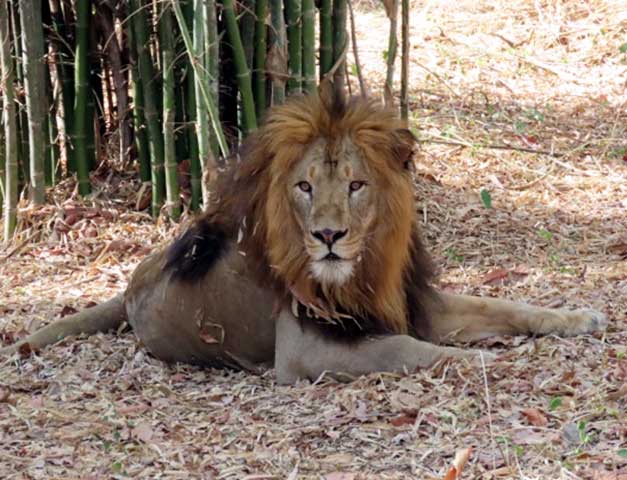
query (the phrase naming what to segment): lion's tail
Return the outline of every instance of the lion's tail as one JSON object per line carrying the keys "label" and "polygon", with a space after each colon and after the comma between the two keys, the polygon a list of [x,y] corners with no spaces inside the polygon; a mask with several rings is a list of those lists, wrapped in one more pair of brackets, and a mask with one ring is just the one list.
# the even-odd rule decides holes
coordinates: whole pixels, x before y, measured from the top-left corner
{"label": "lion's tail", "polygon": [[104,303],[63,318],[44,327],[23,339],[7,347],[0,349],[0,357],[10,355],[24,348],[36,350],[57,342],[71,335],[90,334],[116,329],[127,319],[122,293]]}

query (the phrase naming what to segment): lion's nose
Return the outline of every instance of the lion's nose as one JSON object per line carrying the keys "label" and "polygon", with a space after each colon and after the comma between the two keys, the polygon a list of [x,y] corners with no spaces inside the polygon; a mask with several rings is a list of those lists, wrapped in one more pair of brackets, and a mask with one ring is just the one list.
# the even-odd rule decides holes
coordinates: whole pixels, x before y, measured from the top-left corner
{"label": "lion's nose", "polygon": [[334,230],[327,228],[310,232],[314,237],[323,243],[325,243],[329,248],[336,242],[348,234],[348,229],[342,230]]}

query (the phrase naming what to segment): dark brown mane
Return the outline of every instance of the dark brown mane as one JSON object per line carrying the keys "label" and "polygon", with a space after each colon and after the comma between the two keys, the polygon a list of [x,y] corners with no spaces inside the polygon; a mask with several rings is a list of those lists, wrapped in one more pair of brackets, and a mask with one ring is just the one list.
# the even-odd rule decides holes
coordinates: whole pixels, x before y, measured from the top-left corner
{"label": "dark brown mane", "polygon": [[[170,249],[168,264],[180,278],[191,280],[209,269],[225,248],[216,245],[216,237],[239,243],[236,248],[244,253],[261,284],[270,286],[287,300],[295,290],[314,303],[322,291],[308,273],[308,257],[304,249],[302,236],[295,224],[287,198],[286,175],[314,140],[321,137],[329,139],[349,135],[364,154],[369,166],[386,190],[380,218],[385,219],[385,231],[375,235],[364,260],[348,285],[324,291],[322,301],[335,310],[346,312],[356,320],[362,333],[428,333],[427,305],[435,297],[429,284],[433,278],[432,265],[421,241],[416,221],[411,160],[415,141],[405,124],[393,113],[368,100],[352,99],[346,104],[336,105],[311,96],[297,98],[272,110],[261,128],[246,139],[238,155],[230,160],[229,166],[217,183],[210,205],[181,238]],[[206,248],[212,249],[216,254],[207,254]]]}

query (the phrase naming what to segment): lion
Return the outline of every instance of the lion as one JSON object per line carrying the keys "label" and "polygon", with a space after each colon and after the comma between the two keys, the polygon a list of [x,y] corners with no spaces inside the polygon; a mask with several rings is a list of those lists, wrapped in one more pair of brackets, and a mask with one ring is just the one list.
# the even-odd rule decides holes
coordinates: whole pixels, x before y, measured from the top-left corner
{"label": "lion", "polygon": [[275,366],[277,383],[291,384],[300,379],[315,379],[324,373],[347,379],[373,372],[410,372],[431,366],[443,358],[482,359],[480,350],[450,346],[451,342],[473,342],[495,335],[578,335],[604,329],[608,321],[602,313],[589,309],[549,309],[498,299],[452,294],[434,289],[434,268],[421,238],[415,205],[415,179],[413,157],[418,143],[404,120],[372,100],[355,98],[344,101],[325,92],[293,99],[271,110],[261,128],[249,136],[218,180],[207,208],[172,245],[147,257],[135,270],[124,293],[100,305],[56,321],[0,352],[11,354],[22,348],[39,349],[71,335],[113,330],[128,322],[145,348],[158,359],[214,367],[227,367],[259,372]]}

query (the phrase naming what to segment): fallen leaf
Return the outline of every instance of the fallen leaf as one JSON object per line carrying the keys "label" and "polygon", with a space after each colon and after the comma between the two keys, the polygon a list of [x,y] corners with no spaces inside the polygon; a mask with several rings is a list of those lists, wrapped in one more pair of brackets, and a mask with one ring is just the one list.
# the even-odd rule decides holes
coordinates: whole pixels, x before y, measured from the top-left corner
{"label": "fallen leaf", "polygon": [[535,408],[524,409],[521,413],[524,415],[531,425],[536,426],[546,426],[548,423],[546,416],[539,410]]}
{"label": "fallen leaf", "polygon": [[150,443],[150,442],[154,436],[154,432],[150,423],[146,422],[142,422],[135,427],[131,431],[131,435],[135,438],[145,443]]}
{"label": "fallen leaf", "polygon": [[354,480],[356,479],[356,475],[355,473],[333,472],[326,475],[324,476],[325,480]]}
{"label": "fallen leaf", "polygon": [[414,425],[414,424],[416,420],[416,415],[407,414],[403,414],[390,420],[390,423],[396,427],[398,427],[406,425]]}
{"label": "fallen leaf", "polygon": [[[329,464],[342,465],[351,463],[354,459],[353,455],[346,453],[335,453],[337,454],[332,454],[322,459],[322,462]],[[341,472],[337,472],[338,474]]]}
{"label": "fallen leaf", "polygon": [[512,434],[510,439],[514,444],[523,445],[542,445],[556,441],[559,437],[555,432],[539,431],[529,428],[523,428],[525,429],[518,430]]}
{"label": "fallen leaf", "polygon": [[468,460],[472,452],[472,447],[469,448],[458,450],[455,455],[453,462],[453,464],[448,471],[443,480],[455,480],[459,479],[464,467]]}
{"label": "fallen leaf", "polygon": [[34,350],[29,343],[24,343],[18,347],[18,352],[21,358],[27,358],[31,356],[34,352]]}
{"label": "fallen leaf", "polygon": [[498,268],[487,273],[482,279],[482,284],[488,284],[495,283],[496,281],[504,279],[508,277],[509,273],[508,269]]}
{"label": "fallen leaf", "polygon": [[11,405],[15,405],[16,404],[16,400],[15,399],[11,397],[11,393],[10,390],[4,388],[0,388],[0,403],[6,403]]}

